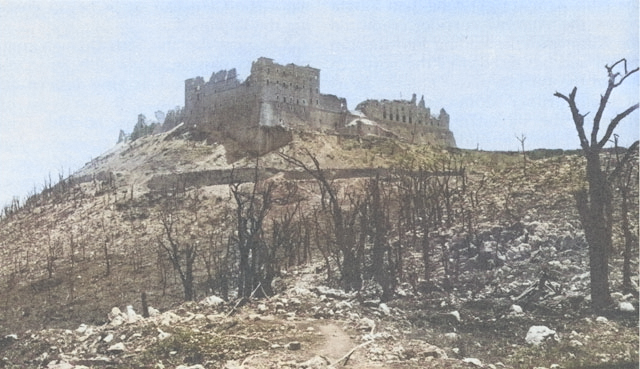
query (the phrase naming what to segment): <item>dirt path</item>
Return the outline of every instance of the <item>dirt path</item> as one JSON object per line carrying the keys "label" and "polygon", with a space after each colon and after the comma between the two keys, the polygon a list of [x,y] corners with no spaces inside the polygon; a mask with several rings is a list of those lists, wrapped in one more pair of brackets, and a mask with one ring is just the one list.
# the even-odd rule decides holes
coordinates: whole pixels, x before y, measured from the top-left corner
{"label": "dirt path", "polygon": [[328,358],[332,363],[346,354],[356,345],[351,339],[349,335],[340,327],[334,323],[328,321],[327,324],[316,326],[325,339],[325,341],[320,347],[317,352],[317,354]]}

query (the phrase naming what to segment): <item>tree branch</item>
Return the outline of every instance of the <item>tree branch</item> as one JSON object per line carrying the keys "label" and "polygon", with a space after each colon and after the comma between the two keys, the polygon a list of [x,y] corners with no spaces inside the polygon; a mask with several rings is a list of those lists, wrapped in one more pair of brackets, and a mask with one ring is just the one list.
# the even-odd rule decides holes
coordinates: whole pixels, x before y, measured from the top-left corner
{"label": "tree branch", "polygon": [[[638,149],[640,143],[637,139],[627,150],[624,157],[620,161],[619,159],[616,166],[609,176],[610,179],[615,179],[619,175],[623,168],[631,159],[635,154]],[[617,146],[617,140],[616,142],[616,148]]]}
{"label": "tree branch", "polygon": [[[628,72],[627,66],[627,62],[626,58],[622,58],[615,63],[610,67],[608,65],[604,65],[608,72],[610,80],[614,87],[617,87],[622,84],[625,79],[634,73],[638,72],[639,68],[636,68]],[[624,76],[616,83],[614,79],[620,75],[620,73],[613,73],[613,70],[619,63],[623,63],[624,69]]]}
{"label": "tree branch", "polygon": [[614,130],[622,119],[623,119],[634,111],[639,108],[639,104],[637,103],[630,107],[612,119],[602,139],[597,144],[599,148],[602,148],[609,140]]}
{"label": "tree branch", "polygon": [[577,92],[577,87],[574,87],[572,91],[568,97],[558,92],[553,95],[566,101],[569,105],[571,111],[575,126],[579,136],[581,147],[585,150],[589,150],[589,142],[586,137],[584,129],[584,118],[587,114],[583,115],[580,114],[575,101],[575,97]]}

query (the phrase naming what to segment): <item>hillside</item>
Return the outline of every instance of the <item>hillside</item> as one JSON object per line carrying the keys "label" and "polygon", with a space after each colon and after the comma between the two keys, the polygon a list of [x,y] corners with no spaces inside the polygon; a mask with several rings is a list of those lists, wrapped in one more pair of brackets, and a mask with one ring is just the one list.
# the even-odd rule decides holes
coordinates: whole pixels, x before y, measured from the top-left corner
{"label": "hillside", "polygon": [[[581,156],[558,153],[524,163],[521,155],[432,148],[379,138],[351,138],[297,131],[291,144],[255,159],[228,154],[225,145],[196,140],[179,128],[119,145],[87,164],[71,177],[31,197],[20,209],[5,216],[0,223],[0,337],[0,356],[5,367],[176,367],[180,365],[211,368],[328,367],[357,347],[347,364],[353,368],[492,367],[636,367],[638,359],[637,291],[622,290],[621,232],[616,228],[611,264],[611,283],[617,305],[608,318],[594,316],[589,309],[589,282],[587,248],[572,192],[584,185],[584,162]],[[547,326],[540,344],[527,343],[531,326]],[[637,234],[637,183],[633,183],[632,227]],[[190,267],[192,301],[184,302],[187,291]],[[631,265],[637,270],[638,255],[635,249]],[[148,304],[150,317],[140,316]],[[315,171],[314,159],[325,172]]]}

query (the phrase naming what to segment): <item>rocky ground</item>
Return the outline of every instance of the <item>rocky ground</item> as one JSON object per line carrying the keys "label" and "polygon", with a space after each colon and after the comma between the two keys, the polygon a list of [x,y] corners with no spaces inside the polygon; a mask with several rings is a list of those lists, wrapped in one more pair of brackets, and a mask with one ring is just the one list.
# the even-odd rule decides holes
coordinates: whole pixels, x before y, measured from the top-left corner
{"label": "rocky ground", "polygon": [[[252,299],[240,306],[234,302],[226,303],[215,295],[162,312],[150,307],[149,317],[144,318],[130,306],[115,307],[107,314],[107,323],[102,325],[80,324],[76,329],[48,329],[5,336],[0,342],[3,367],[92,368],[309,368],[576,368],[584,367],[623,368],[638,366],[637,301],[631,296],[613,295],[620,303],[618,312],[607,317],[589,315],[583,306],[587,276],[583,273],[567,278],[559,277],[541,287],[533,278],[529,284],[505,271],[506,263],[491,276],[497,283],[488,283],[473,296],[464,297],[457,294],[412,292],[410,285],[398,290],[398,298],[385,304],[376,298],[375,286],[351,294],[322,285],[324,276],[315,272],[319,266],[312,265],[291,272],[278,281],[279,293],[267,299]],[[552,269],[569,274],[575,252],[564,252],[559,262],[546,262]],[[533,263],[530,255],[526,262]]]}
{"label": "rocky ground", "polygon": [[[620,256],[615,252],[611,260],[611,285],[616,306],[605,317],[592,314],[590,307],[587,247],[571,193],[581,183],[583,160],[575,156],[559,156],[528,162],[525,169],[519,156],[474,152],[457,153],[467,168],[469,183],[479,198],[471,242],[461,250],[460,272],[452,287],[417,280],[399,285],[392,300],[382,303],[380,287],[368,281],[360,292],[346,293],[327,283],[321,258],[285,271],[274,284],[275,295],[268,298],[226,301],[200,293],[196,302],[180,303],[180,285],[173,278],[160,293],[154,261],[134,253],[133,245],[155,245],[154,205],[145,199],[149,191],[145,183],[155,174],[230,168],[223,146],[170,139],[170,133],[119,146],[88,164],[77,175],[113,172],[117,185],[105,191],[100,181],[83,182],[59,199],[53,196],[2,222],[0,328],[0,367],[97,368],[466,368],[636,368],[638,364],[638,295],[622,293]],[[302,135],[282,151],[293,156],[308,150],[317,153],[323,167],[338,168],[389,166],[407,160],[427,160],[443,153],[389,141],[352,141],[316,134]],[[199,189],[219,207],[229,195],[227,186],[211,186]],[[455,228],[436,231],[450,246],[463,236],[464,231]],[[274,152],[260,159],[265,166],[292,169]],[[112,268],[106,277],[102,250],[105,234],[109,236]],[[417,269],[422,257],[416,250],[406,254],[407,270]],[[140,291],[156,291],[149,294],[149,316],[143,318]],[[441,268],[434,270],[434,280],[443,281]],[[232,165],[251,167],[250,159]],[[53,260],[51,245],[61,245]],[[47,277],[46,260],[51,260],[51,276]],[[444,244],[433,250],[439,255]],[[104,233],[105,223],[113,233]],[[637,270],[637,255],[632,266]]]}

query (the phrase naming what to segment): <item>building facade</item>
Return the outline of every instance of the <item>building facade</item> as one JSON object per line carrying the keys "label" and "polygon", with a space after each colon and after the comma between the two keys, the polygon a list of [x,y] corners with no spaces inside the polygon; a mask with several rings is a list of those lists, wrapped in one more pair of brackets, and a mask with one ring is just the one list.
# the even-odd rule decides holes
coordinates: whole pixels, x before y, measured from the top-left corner
{"label": "building facade", "polygon": [[235,69],[218,71],[212,74],[207,82],[201,77],[192,78],[185,81],[185,95],[184,118],[185,124],[223,133],[236,141],[250,145],[258,141],[259,152],[265,152],[283,145],[291,136],[290,129],[308,129],[326,132],[351,134],[385,132],[418,143],[431,143],[456,146],[449,128],[449,115],[442,109],[438,117],[431,116],[429,108],[425,108],[423,99],[417,105],[414,98],[410,101],[368,100],[358,105],[357,109],[361,111],[371,120],[380,125],[380,130],[370,127],[354,131],[352,121],[360,117],[348,112],[346,99],[320,92],[320,69],[292,64],[283,65],[276,63],[272,59],[261,57],[252,63],[250,76],[244,81],[239,80]]}

